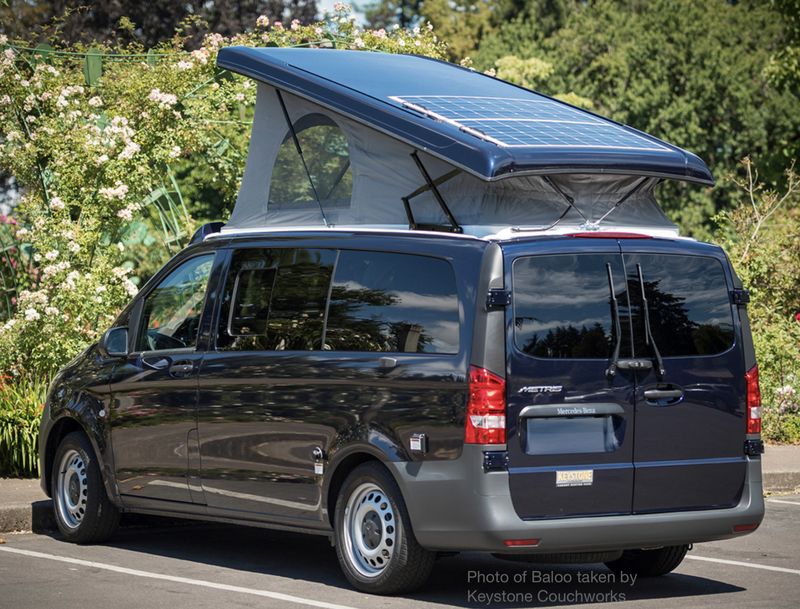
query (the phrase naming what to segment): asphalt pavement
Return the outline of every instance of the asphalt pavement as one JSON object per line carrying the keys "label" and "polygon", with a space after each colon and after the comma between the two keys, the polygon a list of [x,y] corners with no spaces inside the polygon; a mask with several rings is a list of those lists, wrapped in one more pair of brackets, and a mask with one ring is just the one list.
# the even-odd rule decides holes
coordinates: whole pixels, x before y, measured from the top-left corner
{"label": "asphalt pavement", "polygon": [[333,550],[325,538],[222,525],[149,526],[122,528],[110,543],[97,546],[77,546],[60,541],[56,534],[4,534],[5,544],[0,545],[0,609],[48,609],[54,607],[113,608],[217,609],[227,607],[353,609],[394,608],[582,606],[640,608],[664,607],[699,608],[796,608],[800,606],[800,494],[767,498],[767,517],[757,532],[739,539],[696,545],[682,565],[672,574],[661,578],[615,581],[602,565],[569,566],[508,562],[472,552],[440,559],[427,586],[415,594],[392,598],[376,597],[353,591],[340,573]]}

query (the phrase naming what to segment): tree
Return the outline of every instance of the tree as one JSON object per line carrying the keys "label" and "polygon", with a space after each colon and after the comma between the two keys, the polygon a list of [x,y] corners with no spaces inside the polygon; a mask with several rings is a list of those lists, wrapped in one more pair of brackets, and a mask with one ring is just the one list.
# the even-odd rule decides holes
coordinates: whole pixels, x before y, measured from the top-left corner
{"label": "tree", "polygon": [[[784,25],[785,45],[773,55],[765,71],[770,83],[777,88],[788,91],[796,97],[800,98],[800,0],[774,0],[774,4],[781,17],[781,21]],[[797,159],[800,155],[800,138],[795,138],[792,157]]]}
{"label": "tree", "polygon": [[796,153],[800,132],[800,100],[790,87],[778,88],[770,83],[765,67],[786,42],[781,17],[768,3],[679,0],[628,0],[620,1],[600,0],[596,2],[564,4],[563,24],[547,24],[527,14],[500,27],[482,41],[474,62],[479,70],[489,68],[506,55],[545,60],[554,66],[553,75],[540,85],[544,92],[571,91],[592,101],[597,111],[695,152],[707,161],[721,184],[713,190],[679,185],[662,185],[661,203],[686,232],[707,237],[714,214],[731,206],[733,187],[723,178],[735,170],[740,159],[749,154],[759,157],[763,175],[770,183],[781,179],[782,170]]}
{"label": "tree", "polygon": [[478,42],[506,17],[515,0],[378,0],[365,6],[365,18],[369,26],[386,28],[391,26],[408,27],[418,26],[424,21],[432,25],[441,39],[448,45],[448,59],[457,62],[467,57],[477,49]]}
{"label": "tree", "polygon": [[148,48],[172,38],[177,27],[187,19],[207,23],[207,31],[229,36],[239,33],[252,26],[261,14],[279,20],[299,19],[303,23],[310,23],[317,13],[316,0],[215,0],[211,2],[175,0],[153,0],[145,3],[128,0],[99,0],[89,3],[84,0],[8,0],[7,5],[0,7],[0,32],[14,39],[32,39],[31,32],[38,33],[41,42],[56,30],[60,43],[68,43],[104,41],[120,34],[118,27],[121,20],[126,19],[136,25],[131,31],[135,40]]}

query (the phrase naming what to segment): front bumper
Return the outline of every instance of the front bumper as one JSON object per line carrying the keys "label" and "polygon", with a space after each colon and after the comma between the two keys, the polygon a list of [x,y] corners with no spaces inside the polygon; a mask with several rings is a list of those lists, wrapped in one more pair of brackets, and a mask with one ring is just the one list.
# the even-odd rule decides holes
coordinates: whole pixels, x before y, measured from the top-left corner
{"label": "front bumper", "polygon": [[[442,551],[482,551],[523,554],[600,551],[686,544],[731,538],[744,534],[734,532],[735,525],[760,523],[764,515],[760,458],[749,458],[743,492],[738,505],[734,508],[633,515],[577,517],[547,520],[522,520],[515,511],[511,500],[507,472],[484,473],[482,467],[482,447],[465,445],[460,459],[445,461],[402,462],[387,463],[402,491],[417,540],[426,549]],[[540,539],[537,547],[507,548],[504,539]]]}

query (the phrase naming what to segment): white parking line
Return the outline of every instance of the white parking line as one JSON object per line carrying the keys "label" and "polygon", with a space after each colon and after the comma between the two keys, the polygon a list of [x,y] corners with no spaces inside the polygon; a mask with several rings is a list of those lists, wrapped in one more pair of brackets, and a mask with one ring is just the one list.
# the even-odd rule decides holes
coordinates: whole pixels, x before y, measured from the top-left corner
{"label": "white parking line", "polygon": [[800,575],[800,570],[774,566],[730,560],[691,555],[687,555],[686,558],[689,559],[738,566],[793,574]]}
{"label": "white parking line", "polygon": [[56,561],[140,577],[163,580],[190,585],[269,598],[281,601],[325,609],[356,609],[353,607],[321,601],[270,591],[218,583],[197,579],[188,578],[138,570],[102,563],[55,555],[4,546],[0,546],[0,552],[3,552]]}
{"label": "white parking line", "polygon": [[800,502],[783,500],[778,499],[768,498],[767,500],[768,502],[786,504],[791,505],[800,506]]}

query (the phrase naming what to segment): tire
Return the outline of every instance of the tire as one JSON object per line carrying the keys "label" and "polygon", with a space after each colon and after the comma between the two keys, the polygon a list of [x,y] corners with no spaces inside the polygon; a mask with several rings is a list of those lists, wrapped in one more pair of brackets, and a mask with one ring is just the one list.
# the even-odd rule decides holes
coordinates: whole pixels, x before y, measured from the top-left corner
{"label": "tire", "polygon": [[73,432],[64,437],[56,451],[50,483],[56,522],[61,533],[68,541],[80,544],[98,543],[107,540],[113,533],[119,522],[119,511],[108,498],[95,454],[86,436],[79,432]]}
{"label": "tire", "polygon": [[605,563],[608,568],[615,572],[622,572],[635,574],[642,577],[654,577],[664,575],[672,571],[680,565],[688,550],[688,545],[668,546],[651,550],[628,550],[624,552],[621,558]]}
{"label": "tire", "polygon": [[409,592],[415,590],[424,584],[430,575],[437,555],[421,547],[414,536],[408,513],[398,486],[387,470],[377,462],[361,464],[350,473],[341,488],[335,505],[335,532],[337,556],[342,570],[350,583],[358,590],[369,593],[387,595]]}

